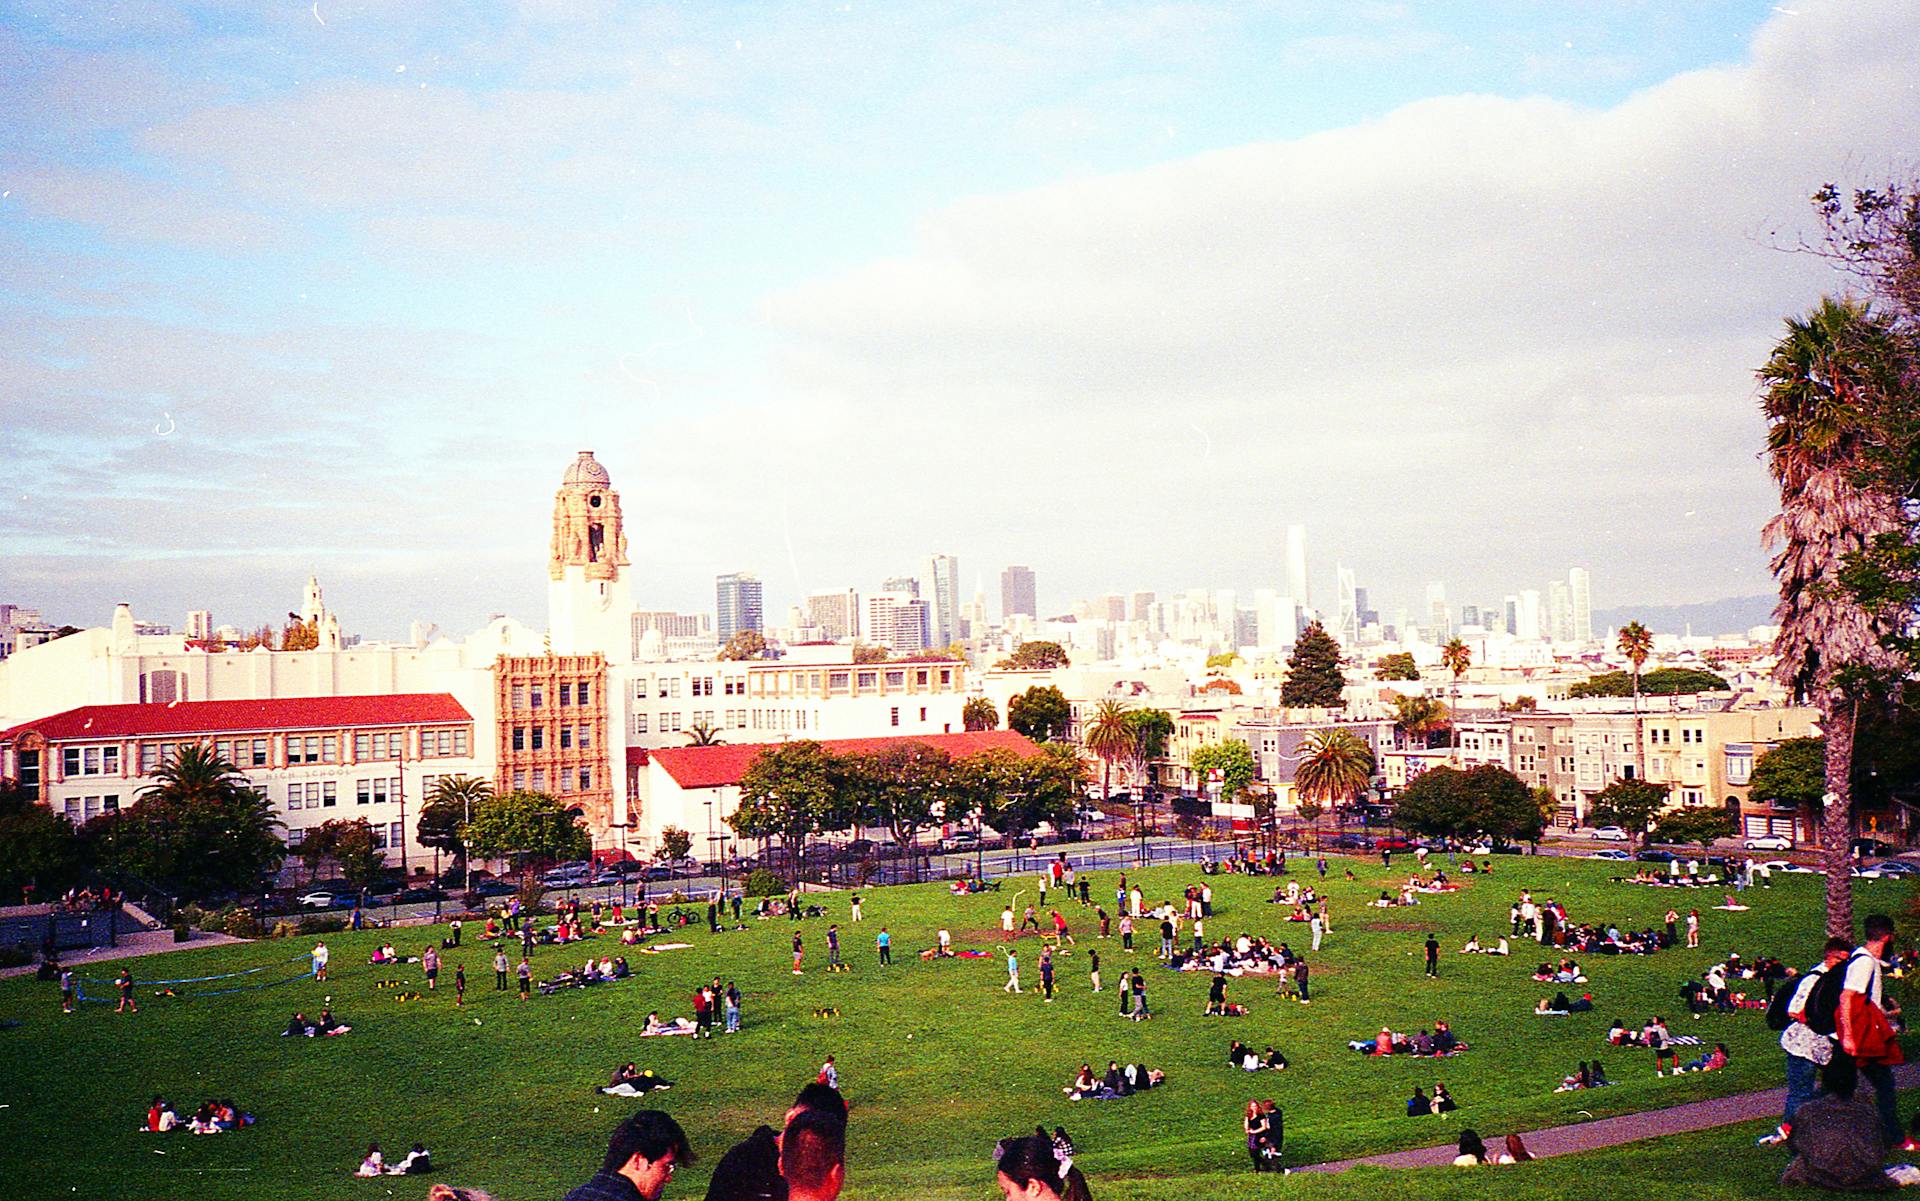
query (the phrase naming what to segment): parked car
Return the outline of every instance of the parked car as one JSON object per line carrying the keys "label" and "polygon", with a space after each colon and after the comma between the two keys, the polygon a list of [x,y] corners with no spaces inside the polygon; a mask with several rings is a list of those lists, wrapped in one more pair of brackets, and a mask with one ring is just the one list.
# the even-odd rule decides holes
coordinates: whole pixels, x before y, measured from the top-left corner
{"label": "parked car", "polygon": [[299,897],[297,902],[303,907],[313,909],[327,909],[346,906],[352,902],[353,898],[352,894],[341,894],[326,890],[310,891]]}
{"label": "parked car", "polygon": [[1791,850],[1793,843],[1792,839],[1784,835],[1771,834],[1749,837],[1743,841],[1743,849],[1750,851],[1782,851]]}
{"label": "parked car", "polygon": [[567,864],[549,870],[541,875],[540,882],[549,887],[577,887],[586,883],[591,875],[591,868],[585,864]]}
{"label": "parked car", "polygon": [[1663,848],[1647,848],[1632,856],[1636,861],[1654,863],[1668,863],[1686,858],[1685,856]]}
{"label": "parked car", "polygon": [[518,892],[517,886],[511,882],[499,879],[475,880],[472,889],[468,891],[467,896],[482,899],[513,895]]}
{"label": "parked car", "polygon": [[1374,840],[1373,849],[1383,851],[1407,851],[1412,849],[1413,845],[1407,838],[1396,836],[1387,836]]}
{"label": "parked car", "polygon": [[1633,857],[1626,851],[1616,848],[1606,848],[1587,853],[1585,858],[1618,861],[1631,861]]}
{"label": "parked car", "polygon": [[1373,848],[1375,842],[1372,838],[1362,835],[1342,834],[1334,836],[1326,842],[1329,847],[1335,849],[1368,850]]}
{"label": "parked car", "polygon": [[1621,827],[1609,825],[1597,828],[1592,832],[1591,837],[1601,841],[1626,842],[1630,840],[1628,833]]}
{"label": "parked car", "polygon": [[1850,845],[1853,853],[1858,856],[1890,856],[1897,853],[1897,847],[1878,839],[1869,837],[1854,838]]}
{"label": "parked car", "polygon": [[939,849],[944,853],[972,852],[982,844],[979,836],[975,831],[966,830],[955,832],[939,839]]}
{"label": "parked car", "polygon": [[1867,879],[1884,879],[1907,878],[1920,876],[1920,868],[1909,862],[1898,860],[1888,860],[1877,865],[1853,871],[1853,875]]}
{"label": "parked car", "polygon": [[1820,867],[1807,865],[1785,860],[1771,860],[1758,865],[1771,871],[1792,874],[1824,874],[1824,870]]}

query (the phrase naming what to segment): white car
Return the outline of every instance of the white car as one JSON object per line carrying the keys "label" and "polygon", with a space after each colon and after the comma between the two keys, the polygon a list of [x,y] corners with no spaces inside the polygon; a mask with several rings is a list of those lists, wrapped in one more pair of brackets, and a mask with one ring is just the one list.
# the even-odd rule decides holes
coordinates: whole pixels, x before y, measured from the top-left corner
{"label": "white car", "polygon": [[1790,874],[1824,874],[1823,868],[1805,865],[1785,860],[1772,860],[1759,865],[1772,871]]}
{"label": "white car", "polygon": [[332,908],[344,902],[344,899],[331,892],[325,891],[319,891],[306,894],[298,898],[298,903],[304,907],[321,909]]}
{"label": "white car", "polygon": [[1629,841],[1629,835],[1625,830],[1617,826],[1604,826],[1594,830],[1591,836],[1599,841],[1624,842]]}
{"label": "white car", "polygon": [[1613,848],[1609,848],[1588,853],[1585,857],[1591,859],[1595,859],[1615,861],[1630,861],[1632,857],[1629,853],[1623,850]]}
{"label": "white car", "polygon": [[1792,839],[1783,835],[1763,835],[1744,839],[1743,848],[1749,851],[1786,851],[1792,848]]}

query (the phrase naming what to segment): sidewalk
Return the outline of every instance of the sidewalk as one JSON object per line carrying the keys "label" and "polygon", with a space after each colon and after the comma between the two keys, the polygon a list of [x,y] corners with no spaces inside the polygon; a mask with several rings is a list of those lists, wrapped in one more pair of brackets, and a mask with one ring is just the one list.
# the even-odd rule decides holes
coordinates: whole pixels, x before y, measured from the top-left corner
{"label": "sidewalk", "polygon": [[[1785,1099],[1785,1088],[1775,1088],[1564,1126],[1520,1132],[1529,1152],[1539,1158],[1584,1152],[1645,1139],[1697,1131],[1756,1119],[1779,1119]],[[1450,1165],[1457,1153],[1457,1144],[1451,1144],[1297,1167],[1292,1171],[1334,1173],[1360,1166],[1400,1168]],[[1909,1064],[1896,1069],[1896,1081],[1902,1089],[1920,1085],[1920,1064]],[[1480,1131],[1491,1146],[1497,1141],[1494,1135]]]}

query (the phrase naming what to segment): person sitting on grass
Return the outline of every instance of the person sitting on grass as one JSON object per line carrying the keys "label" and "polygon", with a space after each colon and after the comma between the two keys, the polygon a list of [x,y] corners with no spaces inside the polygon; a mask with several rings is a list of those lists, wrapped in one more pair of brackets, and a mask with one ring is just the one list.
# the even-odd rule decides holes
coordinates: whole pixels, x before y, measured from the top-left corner
{"label": "person sitting on grass", "polygon": [[1416,1086],[1412,1096],[1406,1103],[1406,1112],[1408,1116],[1429,1116],[1434,1112],[1432,1102],[1421,1088]]}
{"label": "person sitting on grass", "polygon": [[1642,1041],[1638,1032],[1626,1027],[1622,1020],[1616,1019],[1608,1033],[1608,1042],[1615,1046],[1630,1046],[1639,1045]]}
{"label": "person sitting on grass", "polygon": [[1242,1067],[1250,1050],[1240,1040],[1236,1039],[1230,1045],[1228,1061],[1230,1065],[1236,1067]]}
{"label": "person sitting on grass", "polygon": [[159,1095],[155,1095],[147,1112],[145,1124],[143,1128],[146,1132],[163,1133],[173,1131],[179,1124],[178,1115],[174,1108]]}
{"label": "person sitting on grass", "polygon": [[1713,1049],[1700,1057],[1687,1063],[1679,1070],[1689,1072],[1712,1071],[1724,1067],[1728,1060],[1728,1053],[1724,1043],[1716,1043]]}
{"label": "person sitting on grass", "polygon": [[384,1158],[377,1143],[372,1143],[369,1147],[363,1160],[353,1175],[359,1177],[376,1177],[384,1174],[385,1168]]}
{"label": "person sitting on grass", "polygon": [[641,1036],[688,1035],[696,1033],[698,1027],[692,1020],[677,1017],[662,1022],[656,1010],[648,1014]]}
{"label": "person sitting on grass", "polygon": [[282,1037],[314,1037],[318,1032],[316,1025],[312,1022],[305,1018],[304,1014],[296,1012],[291,1019],[287,1027],[282,1032]]}
{"label": "person sitting on grass", "polygon": [[1434,1114],[1443,1115],[1452,1112],[1458,1107],[1453,1097],[1442,1082],[1436,1082],[1432,1098],[1432,1106]]}
{"label": "person sitting on grass", "polygon": [[653,1091],[670,1089],[673,1083],[653,1073],[652,1069],[640,1070],[634,1062],[628,1062],[614,1071],[607,1086],[599,1090],[607,1095],[628,1096],[641,1096]]}
{"label": "person sitting on grass", "polygon": [[1063,1089],[1063,1093],[1074,1101],[1098,1094],[1102,1087],[1091,1071],[1090,1064],[1083,1062],[1080,1070],[1071,1084]]}
{"label": "person sitting on grass", "polygon": [[421,1142],[416,1141],[408,1153],[399,1161],[386,1167],[385,1173],[389,1175],[418,1175],[430,1173],[432,1169],[430,1153]]}
{"label": "person sitting on grass", "polygon": [[1144,1064],[1128,1064],[1123,1070],[1127,1080],[1134,1091],[1143,1091],[1160,1085],[1164,1080],[1164,1072],[1157,1069],[1147,1069]]}
{"label": "person sitting on grass", "polygon": [[323,1006],[316,1023],[320,1036],[332,1036],[345,1034],[351,1031],[352,1027],[339,1022],[331,1012],[330,1007]]}
{"label": "person sitting on grass", "polygon": [[1111,1060],[1102,1082],[1102,1096],[1120,1097],[1129,1095],[1134,1091],[1125,1074],[1115,1060]]}
{"label": "person sitting on grass", "polygon": [[1580,1061],[1575,1073],[1564,1078],[1554,1092],[1575,1091],[1592,1087],[1590,1067],[1586,1061]]}
{"label": "person sitting on grass", "polygon": [[1265,1050],[1262,1060],[1261,1066],[1266,1069],[1273,1070],[1284,1070],[1288,1065],[1286,1058],[1273,1047],[1269,1046]]}

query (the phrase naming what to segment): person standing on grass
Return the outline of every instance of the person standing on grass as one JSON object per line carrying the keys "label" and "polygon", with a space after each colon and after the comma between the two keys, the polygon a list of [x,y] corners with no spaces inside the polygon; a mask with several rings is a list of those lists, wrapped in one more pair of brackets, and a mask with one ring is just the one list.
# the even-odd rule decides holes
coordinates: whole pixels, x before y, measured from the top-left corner
{"label": "person standing on grass", "polygon": [[504,950],[497,948],[493,960],[493,968],[496,978],[496,991],[506,991],[509,986],[508,980],[510,964]]}
{"label": "person standing on grass", "polygon": [[1102,984],[1099,953],[1097,949],[1089,949],[1089,963],[1091,991],[1095,993],[1102,991]]}
{"label": "person standing on grass", "polygon": [[876,947],[880,965],[888,967],[891,963],[891,936],[887,927],[883,926],[876,937]]}
{"label": "person standing on grass", "polygon": [[1786,1095],[1782,1121],[1775,1131],[1757,1138],[1757,1145],[1776,1145],[1787,1140],[1796,1111],[1814,1096],[1819,1069],[1832,1059],[1833,1041],[1815,1032],[1807,1022],[1807,1010],[1815,986],[1830,972],[1847,961],[1853,949],[1849,940],[1836,937],[1828,940],[1821,961],[1794,983],[1785,1002],[1788,1023],[1781,1036],[1780,1044],[1786,1056]]}
{"label": "person standing on grass", "polygon": [[816,1083],[820,1084],[837,1091],[839,1086],[839,1079],[834,1055],[828,1054],[816,1078]]}
{"label": "person standing on grass", "polygon": [[841,964],[838,924],[830,924],[827,931],[828,965],[830,970],[837,969]]}
{"label": "person standing on grass", "polygon": [[1054,980],[1054,965],[1052,957],[1052,948],[1043,946],[1039,959],[1039,965],[1041,977],[1043,997],[1045,1003],[1051,1003],[1053,998]]}
{"label": "person standing on grass", "polygon": [[1212,907],[1213,893],[1209,883],[1203,882],[1200,888],[1200,917],[1211,917],[1213,911]]}
{"label": "person standing on grass", "polygon": [[1686,922],[1687,934],[1687,947],[1696,949],[1699,945],[1699,916],[1696,908],[1689,911]]}
{"label": "person standing on grass", "polygon": [[1172,957],[1175,930],[1171,918],[1162,918],[1160,925],[1160,947],[1159,958],[1168,959]]}
{"label": "person standing on grass", "polygon": [[134,999],[134,987],[133,978],[129,970],[123,967],[116,978],[116,987],[120,993],[115,1013],[128,1012],[137,1013],[138,1009]]}
{"label": "person standing on grass", "polygon": [[850,920],[853,924],[863,920],[863,902],[860,894],[854,892],[850,899]]}
{"label": "person standing on grass", "polygon": [[1030,904],[1025,907],[1023,918],[1020,926],[1019,933],[1024,934],[1028,928],[1032,928],[1037,935],[1040,931],[1036,907]]}
{"label": "person standing on grass", "polygon": [[437,949],[430,945],[423,950],[421,961],[427,984],[430,991],[434,990],[437,985],[437,978],[440,967],[440,957]]}
{"label": "person standing on grass", "polygon": [[316,981],[324,982],[328,979],[327,972],[330,952],[324,941],[317,941],[311,953],[311,973]]}
{"label": "person standing on grass", "polygon": [[76,999],[74,977],[71,969],[63,967],[60,972],[59,979],[59,985],[61,997],[61,1012],[70,1014],[74,1011],[74,1004]]}
{"label": "person standing on grass", "polygon": [[1075,941],[1071,935],[1066,921],[1061,913],[1057,909],[1050,911],[1051,922],[1054,928],[1056,939],[1061,945],[1074,945]]}
{"label": "person standing on grass", "polygon": [[1652,1051],[1655,1057],[1656,1077],[1665,1076],[1665,1068],[1668,1060],[1672,1070],[1677,1074],[1679,1069],[1677,1048],[1672,1044],[1672,1037],[1662,1017],[1657,1016],[1642,1030],[1642,1040]]}
{"label": "person standing on grass", "polygon": [[1316,952],[1320,949],[1324,928],[1323,921],[1317,909],[1310,917],[1309,924],[1311,935],[1311,950]]}
{"label": "person standing on grass", "polygon": [[1148,1018],[1152,1015],[1148,1008],[1144,978],[1138,967],[1132,970],[1130,983],[1133,996],[1133,1010],[1132,1017],[1136,1020]]}
{"label": "person standing on grass", "polygon": [[1192,933],[1192,952],[1197,955],[1204,950],[1204,918],[1197,918],[1193,920]]}
{"label": "person standing on grass", "polygon": [[516,968],[518,983],[518,999],[522,1001],[528,1000],[530,996],[532,971],[529,960],[524,956]]}
{"label": "person standing on grass", "polygon": [[1006,962],[1008,979],[1003,987],[1003,992],[1018,994],[1022,991],[1020,986],[1018,960],[1015,952],[1011,947],[1006,950]]}
{"label": "person standing on grass", "polygon": [[1430,932],[1425,943],[1425,975],[1429,978],[1438,978],[1438,957],[1440,946],[1435,933]]}
{"label": "person standing on grass", "polygon": [[741,994],[733,981],[728,981],[725,991],[725,1033],[739,1033],[741,1022]]}
{"label": "person standing on grass", "polygon": [[1664,919],[1667,943],[1665,944],[1670,947],[1678,945],[1678,935],[1677,931],[1678,915],[1674,909],[1670,908],[1665,914]]}
{"label": "person standing on grass", "polygon": [[804,949],[803,939],[801,933],[795,932],[792,938],[792,974],[798,975],[802,974],[802,964]]}
{"label": "person standing on grass", "polygon": [[1119,922],[1123,951],[1130,954],[1134,951],[1133,940],[1134,929],[1133,918],[1128,914],[1123,912]]}
{"label": "person standing on grass", "polygon": [[1096,915],[1098,926],[1098,938],[1105,939],[1110,938],[1111,924],[1111,918],[1103,908],[1096,908]]}
{"label": "person standing on grass", "polygon": [[456,1007],[464,1007],[464,996],[466,989],[466,980],[463,964],[458,964],[456,968],[454,979],[456,995]]}
{"label": "person standing on grass", "polygon": [[1896,1032],[1888,1014],[1898,1012],[1897,1007],[1889,1008],[1884,995],[1882,973],[1894,933],[1894,924],[1886,914],[1872,914],[1864,921],[1865,940],[1845,963],[1834,1018],[1838,1050],[1856,1063],[1859,1078],[1873,1087],[1886,1145],[1890,1148],[1903,1142],[1892,1065],[1902,1062]]}
{"label": "person standing on grass", "polygon": [[1294,980],[1299,993],[1301,1004],[1310,1003],[1309,980],[1310,968],[1307,960],[1301,959],[1294,966]]}

